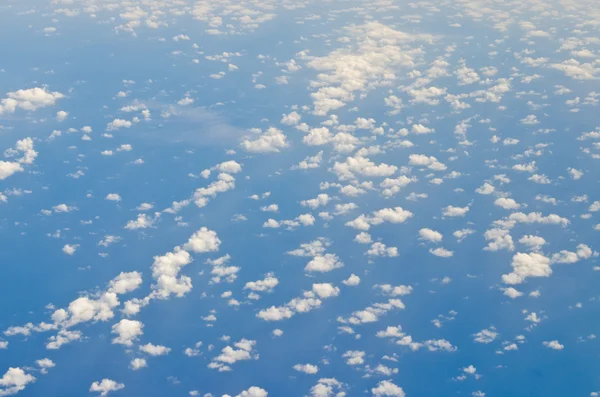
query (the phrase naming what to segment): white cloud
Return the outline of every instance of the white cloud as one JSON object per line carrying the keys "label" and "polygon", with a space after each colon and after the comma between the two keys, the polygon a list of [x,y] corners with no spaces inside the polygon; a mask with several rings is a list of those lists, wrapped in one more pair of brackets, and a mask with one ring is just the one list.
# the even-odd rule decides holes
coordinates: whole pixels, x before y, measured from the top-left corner
{"label": "white cloud", "polygon": [[452,217],[461,217],[466,215],[466,214],[470,209],[469,204],[465,207],[457,207],[449,205],[449,206],[445,207],[443,211],[443,215],[445,216]]}
{"label": "white cloud", "polygon": [[348,286],[355,286],[359,285],[361,280],[360,277],[353,274],[351,274],[351,276],[347,279],[343,281],[344,284]]}
{"label": "white cloud", "polygon": [[149,343],[139,347],[139,350],[149,355],[154,356],[159,356],[166,355],[172,350],[169,348],[164,346],[158,345],[154,345],[150,343]]}
{"label": "white cloud", "polygon": [[432,170],[437,171],[443,171],[447,169],[447,166],[438,161],[434,156],[428,156],[420,154],[410,154],[409,157],[409,164],[415,166],[426,167]]}
{"label": "white cloud", "polygon": [[266,279],[255,281],[250,281],[245,284],[244,289],[249,289],[256,292],[271,292],[279,283],[278,279],[271,274],[264,278]]}
{"label": "white cloud", "polygon": [[331,111],[343,107],[348,102],[354,99],[354,92],[366,90],[369,85],[384,81],[393,81],[399,67],[412,67],[416,58],[421,58],[420,51],[406,48],[406,44],[417,41],[431,41],[434,36],[411,34],[400,32],[378,22],[370,22],[365,24],[346,28],[347,33],[357,41],[357,45],[353,45],[350,49],[346,48],[336,49],[325,57],[313,58],[308,62],[308,66],[318,71],[320,82],[316,85],[319,89],[311,94],[313,101],[315,114],[323,116]]}
{"label": "white cloud", "polygon": [[143,334],[142,330],[144,326],[141,322],[136,320],[122,319],[119,323],[112,325],[112,333],[117,335],[112,341],[113,344],[122,344],[126,346],[132,346],[134,341]]}
{"label": "white cloud", "polygon": [[581,179],[582,176],[583,178],[584,172],[573,168],[568,168],[568,171],[570,175],[573,180],[577,180]]}
{"label": "white cloud", "polygon": [[452,257],[453,255],[453,251],[448,250],[441,247],[437,247],[439,248],[431,249],[429,251],[430,253],[436,256],[444,258]]}
{"label": "white cloud", "polygon": [[308,364],[297,364],[293,367],[297,372],[302,372],[306,374],[317,374],[318,372],[318,368],[316,365]]}
{"label": "white cloud", "polygon": [[69,255],[73,255],[76,251],[79,246],[78,244],[73,245],[67,244],[63,246],[62,250],[65,254]]}
{"label": "white cloud", "polygon": [[116,201],[118,202],[122,200],[121,196],[119,194],[115,193],[110,193],[106,195],[105,200],[112,201]]}
{"label": "white cloud", "polygon": [[282,115],[282,119],[280,121],[282,124],[287,125],[295,125],[299,123],[301,119],[301,115],[299,114],[295,111],[291,112],[292,113]]}
{"label": "white cloud", "polygon": [[343,267],[343,262],[334,254],[327,254],[323,255],[317,255],[305,266],[304,270],[307,272],[329,272],[336,269]]}
{"label": "white cloud", "polygon": [[384,244],[380,242],[376,242],[371,245],[369,250],[367,251],[367,255],[373,256],[392,257],[396,257],[399,255],[397,247],[388,247]]}
{"label": "white cloud", "polygon": [[142,282],[142,277],[141,273],[135,271],[133,272],[127,272],[129,273],[122,272],[116,277],[109,282],[108,292],[119,294],[124,294],[135,290],[141,286]]}
{"label": "white cloud", "polygon": [[99,382],[93,382],[89,390],[91,392],[95,392],[100,393],[100,396],[107,396],[110,392],[114,392],[122,389],[126,386],[113,380],[106,378]]}
{"label": "white cloud", "polygon": [[324,299],[337,296],[339,295],[340,289],[334,286],[330,283],[317,283],[312,285],[312,292],[316,294],[320,298]]}
{"label": "white cloud", "polygon": [[396,385],[390,380],[386,380],[378,382],[377,387],[370,389],[374,397],[385,397],[383,396],[392,397],[405,397],[405,393],[402,388]]}
{"label": "white cloud", "polygon": [[128,221],[124,228],[130,230],[135,230],[148,228],[152,227],[156,219],[151,217],[146,214],[138,214],[137,219]]}
{"label": "white cloud", "polygon": [[550,265],[550,259],[538,253],[518,253],[513,256],[511,267],[513,267],[513,272],[502,276],[504,283],[514,285],[523,283],[527,277],[549,277],[552,273]]}
{"label": "white cloud", "polygon": [[0,100],[0,115],[14,113],[18,108],[27,111],[34,111],[40,108],[51,106],[55,104],[57,100],[61,99],[65,96],[59,92],[51,92],[44,88],[37,87],[29,89],[23,89],[13,92],[7,92],[6,97]]}
{"label": "white cloud", "polygon": [[270,127],[266,132],[259,131],[260,135],[255,139],[249,138],[241,142],[240,146],[245,150],[252,153],[278,153],[280,150],[289,146],[289,144],[286,137],[281,130],[273,127]]}
{"label": "white cloud", "polygon": [[432,242],[438,242],[442,241],[443,237],[444,236],[440,233],[431,229],[427,228],[423,228],[419,230],[419,235],[421,239],[426,240]]}
{"label": "white cloud", "polygon": [[514,200],[514,199],[501,197],[495,200],[494,205],[495,205],[504,209],[511,210],[518,209],[522,206]]}
{"label": "white cloud", "polygon": [[253,340],[242,339],[233,345],[235,347],[227,346],[221,350],[221,354],[213,359],[208,368],[220,370],[220,372],[225,371],[231,371],[231,365],[239,361],[252,360],[252,359],[257,360],[258,356],[254,349],[257,342]]}
{"label": "white cloud", "polygon": [[140,358],[134,358],[130,363],[130,368],[133,370],[137,370],[148,367],[147,366],[147,362],[146,359]]}
{"label": "white cloud", "polygon": [[131,121],[122,119],[115,118],[115,119],[107,124],[106,130],[109,131],[113,131],[118,130],[122,128],[130,128],[133,124]]}
{"label": "white cloud", "polygon": [[205,227],[202,227],[190,237],[187,243],[183,245],[183,249],[197,253],[201,253],[214,252],[218,251],[221,243],[221,241],[217,235],[217,233]]}
{"label": "white cloud", "polygon": [[268,396],[268,392],[260,387],[253,386],[248,389],[242,392],[235,397],[266,397]]}
{"label": "white cloud", "polygon": [[553,340],[551,341],[545,341],[544,340],[543,345],[551,349],[558,350],[562,350],[564,349],[564,345],[560,344],[557,340]]}
{"label": "white cloud", "polygon": [[56,120],[59,122],[66,120],[69,114],[68,112],[64,111],[60,110],[62,111],[57,112],[56,116]]}
{"label": "white cloud", "polygon": [[301,201],[300,205],[308,207],[312,209],[315,209],[321,206],[326,206],[329,201],[330,201],[330,197],[327,194],[324,193],[320,194],[315,198],[313,199],[305,200]]}
{"label": "white cloud", "polygon": [[31,375],[26,373],[23,369],[19,368],[10,367],[4,375],[0,379],[0,396],[6,396],[16,394],[21,391],[25,389],[27,385],[35,381],[37,379]]}
{"label": "white cloud", "polygon": [[519,291],[512,287],[511,287],[504,289],[504,290],[503,294],[508,297],[512,299],[515,299],[519,297],[523,296],[523,293]]}
{"label": "white cloud", "polygon": [[385,177],[393,175],[397,171],[397,167],[383,163],[377,165],[366,157],[356,155],[353,157],[347,157],[345,161],[341,163],[336,161],[333,167],[333,170],[337,175],[340,180],[348,180],[356,178],[356,174],[368,177]]}
{"label": "white cloud", "polygon": [[477,189],[476,190],[477,193],[484,195],[488,195],[494,192],[495,191],[495,187],[487,182]]}
{"label": "white cloud", "polygon": [[474,341],[478,343],[488,344],[492,342],[498,337],[498,333],[497,333],[495,328],[493,327],[489,327],[491,328],[485,329],[473,335],[474,337]]}
{"label": "white cloud", "polygon": [[152,268],[152,273],[155,283],[152,287],[153,289],[152,297],[163,299],[167,299],[173,294],[179,297],[183,296],[190,291],[192,287],[190,278],[179,274],[181,269],[192,261],[190,254],[187,251],[176,248],[173,252],[170,252],[162,256],[155,256]]}

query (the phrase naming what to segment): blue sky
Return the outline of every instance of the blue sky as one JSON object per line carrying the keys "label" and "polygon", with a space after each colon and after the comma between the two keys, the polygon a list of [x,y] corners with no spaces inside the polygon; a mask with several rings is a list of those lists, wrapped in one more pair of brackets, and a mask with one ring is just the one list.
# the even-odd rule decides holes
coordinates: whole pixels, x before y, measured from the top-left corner
{"label": "blue sky", "polygon": [[596,170],[600,155],[600,134],[597,123],[600,68],[596,5],[591,1],[526,2],[471,0],[452,2],[213,0],[30,0],[0,4],[0,33],[4,38],[0,63],[0,261],[3,271],[0,288],[0,396],[149,396],[258,397],[581,396],[598,397],[598,251],[600,196]]}

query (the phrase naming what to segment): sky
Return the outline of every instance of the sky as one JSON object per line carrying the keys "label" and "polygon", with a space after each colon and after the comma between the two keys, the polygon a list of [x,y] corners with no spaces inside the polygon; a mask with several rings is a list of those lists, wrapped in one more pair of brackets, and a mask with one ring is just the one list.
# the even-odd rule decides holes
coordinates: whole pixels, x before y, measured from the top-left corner
{"label": "sky", "polygon": [[462,396],[467,397],[600,396],[600,329],[599,248],[600,74],[600,6],[593,0],[357,0],[4,0],[0,2],[0,240],[0,396],[378,397]]}

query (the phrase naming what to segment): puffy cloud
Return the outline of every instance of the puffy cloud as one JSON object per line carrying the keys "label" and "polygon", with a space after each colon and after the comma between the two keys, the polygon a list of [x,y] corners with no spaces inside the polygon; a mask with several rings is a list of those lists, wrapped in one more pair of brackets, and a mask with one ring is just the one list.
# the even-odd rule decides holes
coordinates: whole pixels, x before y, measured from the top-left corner
{"label": "puffy cloud", "polygon": [[518,253],[513,256],[512,262],[513,272],[502,276],[504,283],[513,285],[523,283],[527,277],[548,277],[552,274],[552,270],[550,266],[550,259],[538,253]]}
{"label": "puffy cloud", "polygon": [[200,174],[205,178],[209,178],[211,171],[218,171],[222,173],[230,174],[234,174],[238,173],[242,171],[242,165],[233,160],[231,160],[219,164],[210,168],[210,169],[205,170]]}
{"label": "puffy cloud", "polygon": [[109,131],[113,131],[118,130],[122,128],[130,128],[133,124],[131,121],[122,119],[115,118],[115,119],[107,124],[106,130]]}
{"label": "puffy cloud", "polygon": [[563,227],[567,226],[570,223],[568,219],[559,216],[555,214],[551,214],[547,216],[543,216],[540,212],[534,212],[527,214],[520,212],[514,213],[509,216],[507,220],[517,223],[529,223],[552,224],[559,225]]}
{"label": "puffy cloud", "polygon": [[440,162],[433,156],[428,156],[420,154],[410,154],[409,157],[409,164],[415,166],[426,167],[432,170],[437,171],[443,171],[447,169],[447,166]]}
{"label": "puffy cloud", "polygon": [[355,286],[359,285],[361,280],[360,277],[353,274],[351,274],[351,276],[347,279],[343,281],[344,284],[348,286]]}
{"label": "puffy cloud", "polygon": [[316,365],[308,364],[297,364],[293,367],[297,372],[302,372],[306,374],[317,374],[318,372],[318,368]]}
{"label": "puffy cloud", "polygon": [[379,84],[383,81],[391,81],[395,79],[395,73],[402,67],[412,68],[416,58],[421,56],[421,51],[406,48],[406,44],[417,41],[430,42],[434,36],[413,34],[398,31],[378,22],[369,22],[365,24],[346,28],[347,33],[358,42],[355,47],[336,49],[324,57],[315,57],[308,62],[308,66],[319,72],[318,77],[320,81],[318,85],[319,89],[311,94],[314,106],[314,114],[323,116],[334,110],[341,108],[348,102],[354,99],[354,91],[365,91],[371,84]]}
{"label": "puffy cloud", "polygon": [[192,286],[190,277],[179,275],[180,269],[192,262],[189,252],[180,249],[177,249],[162,256],[155,256],[152,268],[152,272],[155,283],[152,287],[154,290],[151,296],[161,299],[166,299],[172,294],[181,297],[191,290]]}
{"label": "puffy cloud", "polygon": [[559,63],[551,64],[550,67],[561,71],[565,73],[565,75],[570,77],[576,80],[592,80],[597,78],[596,75],[600,73],[600,68],[598,68],[598,62],[596,61],[589,63],[581,63],[574,59],[569,59]]}
{"label": "puffy cloud", "polygon": [[316,283],[318,284],[313,284],[312,288],[312,292],[314,292],[320,298],[324,299],[332,297],[338,296],[340,291],[339,288],[334,286],[330,283]]}
{"label": "puffy cloud", "polygon": [[352,366],[357,365],[362,365],[364,362],[365,352],[363,351],[348,351],[341,356],[346,359],[347,364]]}
{"label": "puffy cloud", "polygon": [[568,264],[575,263],[582,259],[586,259],[590,257],[595,254],[587,245],[583,244],[579,244],[577,247],[577,252],[573,252],[562,250],[558,253],[553,254],[551,259],[551,263]]}
{"label": "puffy cloud", "polygon": [[113,344],[122,344],[126,346],[132,346],[134,341],[143,334],[143,330],[142,330],[144,326],[141,322],[136,320],[122,319],[119,323],[112,325],[112,333],[117,335],[112,341]]}
{"label": "puffy cloud", "polygon": [[263,132],[259,130],[260,135],[255,139],[246,139],[239,145],[245,150],[252,153],[277,153],[281,151],[281,149],[288,147],[287,137],[283,133],[282,131],[271,126],[267,131]]}
{"label": "puffy cloud", "polygon": [[393,298],[384,303],[377,303],[362,310],[356,311],[352,313],[351,317],[345,319],[341,317],[338,321],[344,323],[348,323],[356,325],[361,324],[370,323],[378,321],[381,316],[385,315],[388,311],[396,309],[405,309],[405,304],[399,299]]}
{"label": "puffy cloud", "polygon": [[37,379],[31,375],[26,373],[23,369],[10,367],[4,375],[0,379],[0,396],[6,396],[16,394],[21,391],[25,389],[27,385],[35,381]]}
{"label": "puffy cloud", "polygon": [[8,149],[3,153],[7,157],[14,157],[21,154],[23,156],[14,162],[6,161],[0,161],[0,180],[3,180],[13,175],[18,172],[24,171],[23,164],[27,165],[32,164],[37,157],[38,153],[34,149],[33,139],[28,137],[17,141],[14,149]]}
{"label": "puffy cloud", "polygon": [[319,151],[315,156],[309,156],[307,157],[296,165],[291,167],[292,170],[304,170],[317,168],[319,167],[323,157],[323,151]]}
{"label": "puffy cloud", "polygon": [[147,362],[146,359],[140,358],[134,358],[130,363],[130,368],[133,370],[137,370],[148,367],[147,366]]}
{"label": "puffy cloud", "polygon": [[459,207],[451,206],[451,205],[444,208],[443,213],[444,216],[453,217],[461,217],[466,215],[466,214],[470,209],[471,208],[467,205],[466,207]]}
{"label": "puffy cloud", "polygon": [[495,328],[493,327],[489,327],[491,328],[485,329],[473,335],[474,337],[474,341],[478,343],[488,344],[492,342],[498,337],[498,333],[497,333]]}
{"label": "puffy cloud", "polygon": [[202,208],[206,206],[210,200],[212,198],[216,197],[218,193],[222,193],[231,190],[235,188],[235,178],[231,175],[227,173],[220,173],[217,180],[212,182],[206,187],[199,188],[195,191],[193,196],[194,202],[198,208]]}
{"label": "puffy cloud", "polygon": [[282,115],[282,119],[280,121],[282,124],[287,125],[294,125],[298,124],[301,120],[302,116],[295,111],[291,112],[292,113]]}
{"label": "puffy cloud", "polygon": [[384,188],[381,194],[385,197],[391,197],[397,193],[403,188],[409,184],[417,181],[417,177],[406,177],[404,174],[396,178],[387,178],[382,182],[380,183],[380,187]]}
{"label": "puffy cloud", "polygon": [[53,92],[49,91],[45,88],[36,87],[29,89],[23,89],[13,92],[8,92],[6,98],[0,99],[0,115],[13,113],[18,109],[29,111],[34,111],[40,108],[51,106],[55,104],[57,100],[64,98],[64,95],[59,92]]}
{"label": "puffy cloud", "polygon": [[64,345],[68,344],[74,341],[82,340],[82,333],[79,331],[70,331],[65,329],[61,329],[55,336],[51,336],[48,340],[48,342],[45,347],[50,350],[55,350],[60,349]]}
{"label": "puffy cloud", "polygon": [[46,374],[48,369],[55,367],[56,365],[53,361],[47,358],[42,359],[36,360],[36,364],[40,369],[42,373]]}
{"label": "puffy cloud", "polygon": [[484,234],[486,241],[489,241],[487,247],[484,248],[484,250],[493,252],[505,249],[512,252],[515,248],[513,240],[510,234],[509,230],[497,228],[493,229],[487,230]]}
{"label": "puffy cloud", "polygon": [[201,227],[200,229],[191,236],[186,244],[184,244],[183,249],[191,251],[196,253],[200,253],[213,252],[218,251],[221,241],[218,237],[216,232],[209,229],[205,227]]}
{"label": "puffy cloud", "polygon": [[149,355],[154,356],[159,356],[166,355],[172,350],[169,348],[164,346],[158,345],[154,345],[150,343],[147,344],[141,346],[140,345],[139,350]]}
{"label": "puffy cloud", "polygon": [[243,391],[235,397],[266,397],[268,396],[268,392],[260,387],[253,386],[248,389],[244,391]]}
{"label": "puffy cloud", "polygon": [[3,180],[9,177],[18,172],[22,172],[24,170],[22,166],[18,162],[14,162],[0,161],[0,180]]}
{"label": "puffy cloud", "polygon": [[385,295],[394,297],[399,296],[403,296],[411,294],[414,289],[410,286],[403,285],[393,286],[390,284],[384,284],[382,285],[375,285],[374,288],[379,288]]}
{"label": "puffy cloud", "polygon": [[107,396],[110,392],[114,392],[122,389],[126,386],[113,380],[105,378],[100,381],[93,382],[89,390],[91,392],[95,392],[100,393],[100,396]]}
{"label": "puffy cloud", "polygon": [[156,218],[153,218],[146,214],[138,214],[137,219],[128,221],[124,228],[128,230],[133,230],[144,229],[149,228],[153,226]]}
{"label": "puffy cloud", "polygon": [[495,200],[494,205],[498,206],[504,209],[511,210],[517,209],[521,207],[521,205],[514,200],[514,199],[501,197]]}
{"label": "puffy cloud", "polygon": [[341,391],[344,389],[344,384],[338,381],[334,378],[321,378],[316,385],[312,386],[310,390],[310,397],[340,397],[345,396],[345,392]]}
{"label": "puffy cloud", "polygon": [[523,244],[532,248],[533,249],[538,249],[542,246],[546,244],[546,243],[545,239],[539,236],[530,235],[526,235],[519,239],[519,243]]}
{"label": "puffy cloud", "polygon": [[279,321],[290,318],[295,314],[290,308],[286,307],[281,307],[271,306],[270,308],[264,309],[260,311],[256,316],[266,321]]}
{"label": "puffy cloud", "polygon": [[382,397],[386,396],[393,397],[405,397],[405,394],[402,388],[396,385],[390,380],[385,380],[378,383],[376,387],[371,389],[373,396],[378,397]]}
{"label": "puffy cloud", "polygon": [[68,112],[64,111],[60,110],[62,111],[57,112],[56,116],[56,120],[59,122],[66,120],[69,114]]}
{"label": "puffy cloud", "polygon": [[503,294],[508,297],[512,299],[515,299],[519,297],[523,296],[523,293],[519,291],[512,287],[511,287],[504,289],[504,290]]}
{"label": "puffy cloud", "polygon": [[562,350],[564,349],[564,345],[563,345],[556,340],[551,340],[553,341],[545,341],[544,340],[543,345],[551,349],[556,350]]}
{"label": "puffy cloud", "polygon": [[568,171],[570,175],[573,180],[579,180],[584,174],[584,172],[573,168],[568,168]]}
{"label": "puffy cloud", "polygon": [[67,244],[63,246],[62,250],[65,254],[69,255],[73,255],[79,246],[78,244],[74,245]]}
{"label": "puffy cloud", "polygon": [[124,294],[136,290],[142,283],[142,277],[141,273],[135,271],[133,272],[121,272],[119,275],[109,282],[108,291],[113,293],[120,294]]}
{"label": "puffy cloud", "polygon": [[308,207],[312,209],[315,209],[321,206],[325,206],[330,201],[330,197],[327,194],[324,193],[320,194],[315,198],[313,199],[305,200],[301,201],[300,205]]}
{"label": "puffy cloud", "polygon": [[354,241],[355,241],[361,244],[367,244],[372,243],[372,239],[370,234],[365,232],[361,232],[355,236]]}
{"label": "puffy cloud", "polygon": [[340,180],[348,180],[356,178],[356,174],[368,177],[385,177],[393,175],[397,170],[396,166],[383,163],[377,165],[367,158],[356,154],[354,157],[347,157],[344,162],[338,162],[336,161],[332,169],[337,175]]}
{"label": "puffy cloud", "polygon": [[233,345],[235,347],[227,346],[221,350],[221,354],[213,359],[209,366],[212,369],[217,369],[221,372],[231,370],[230,366],[238,361],[243,361],[252,359],[257,360],[259,355],[255,353],[254,348],[257,342],[253,340],[242,339]]}
{"label": "puffy cloud", "polygon": [[434,255],[440,257],[445,258],[452,257],[453,255],[453,251],[448,250],[441,247],[439,247],[435,249],[430,249],[429,252]]}
{"label": "puffy cloud", "polygon": [[438,242],[442,241],[443,237],[444,236],[440,233],[431,229],[427,228],[423,228],[419,230],[419,235],[421,239],[433,242]]}
{"label": "puffy cloud", "polygon": [[256,281],[247,282],[244,287],[244,289],[249,289],[256,292],[271,292],[279,283],[278,279],[269,273],[265,279]]}
{"label": "puffy cloud", "polygon": [[317,255],[305,266],[304,270],[307,272],[329,272],[338,268],[343,267],[343,262],[339,259],[337,255],[333,254],[327,254],[323,255]]}
{"label": "puffy cloud", "polygon": [[421,124],[413,124],[411,130],[412,133],[417,134],[427,134],[435,132],[435,130],[425,126]]}
{"label": "puffy cloud", "polygon": [[112,201],[117,201],[117,202],[122,200],[121,196],[119,194],[115,193],[110,193],[106,195],[105,200]]}
{"label": "puffy cloud", "polygon": [[457,242],[462,242],[465,238],[474,233],[475,233],[475,231],[471,229],[461,229],[454,232],[453,231],[453,236],[459,241]]}
{"label": "puffy cloud", "polygon": [[367,251],[367,255],[374,256],[393,257],[397,257],[399,255],[397,247],[388,247],[384,244],[380,242],[376,242],[371,245],[371,248]]}

